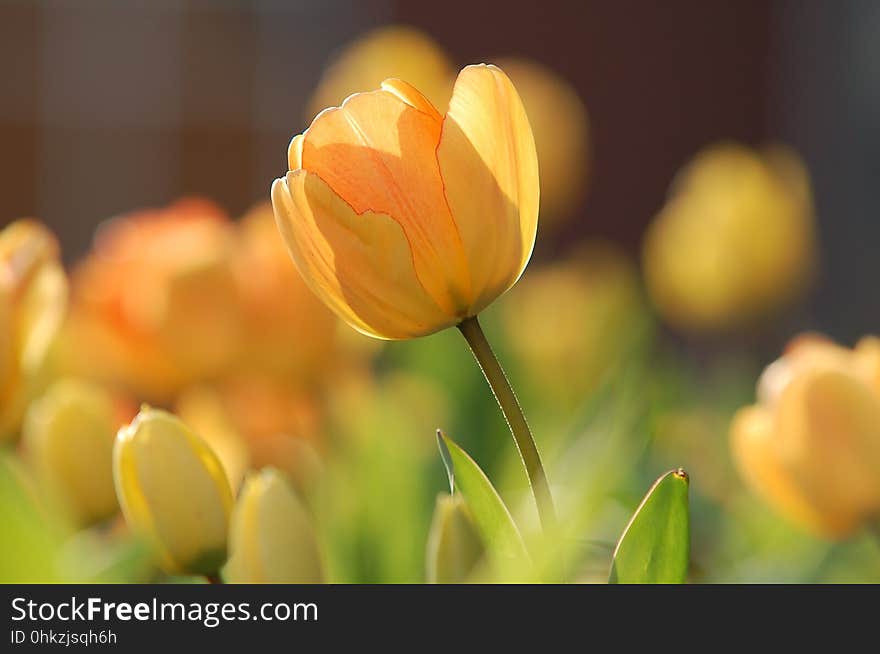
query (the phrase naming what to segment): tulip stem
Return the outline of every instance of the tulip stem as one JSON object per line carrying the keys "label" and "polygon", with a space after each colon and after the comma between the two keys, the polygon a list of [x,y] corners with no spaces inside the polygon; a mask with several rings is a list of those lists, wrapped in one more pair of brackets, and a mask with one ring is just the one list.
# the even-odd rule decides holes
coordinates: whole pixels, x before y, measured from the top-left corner
{"label": "tulip stem", "polygon": [[554,526],[556,521],[555,510],[546,475],[530,429],[514,392],[475,315],[464,320],[458,327],[468,344],[490,387],[508,424],[527,474],[542,526],[546,531]]}

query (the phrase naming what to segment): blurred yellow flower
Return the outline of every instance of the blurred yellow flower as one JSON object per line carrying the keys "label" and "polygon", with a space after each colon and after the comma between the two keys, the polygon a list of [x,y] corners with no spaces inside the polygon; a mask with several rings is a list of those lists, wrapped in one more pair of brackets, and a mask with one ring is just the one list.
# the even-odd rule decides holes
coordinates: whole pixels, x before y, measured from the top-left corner
{"label": "blurred yellow flower", "polygon": [[121,424],[113,399],[105,389],[84,380],[63,379],[53,383],[46,393],[29,405],[22,430],[22,439],[29,458],[45,483],[78,524],[88,524],[108,517],[118,509],[112,474],[112,454],[116,433]]}
{"label": "blurred yellow flower", "polygon": [[520,282],[517,293],[505,297],[501,303],[503,323],[509,344],[528,370],[528,375],[542,388],[551,389],[552,401],[570,405],[583,401],[644,334],[648,318],[635,263],[614,245],[603,241],[593,241],[579,247],[565,260],[531,270]]}
{"label": "blurred yellow flower", "polygon": [[444,109],[450,95],[455,69],[442,48],[427,35],[414,28],[401,25],[392,25],[379,28],[363,35],[344,47],[334,58],[325,71],[307,106],[307,120],[326,107],[337,106],[351,94],[379,86],[382,81],[389,78],[397,78],[406,80],[421,91],[437,108]]}
{"label": "blurred yellow flower", "polygon": [[590,129],[587,111],[583,102],[571,84],[550,69],[534,61],[514,57],[497,59],[496,64],[507,73],[520,95],[533,131],[541,176],[541,229],[554,227],[571,216],[583,199],[588,185],[590,154]]}
{"label": "blurred yellow flower", "polygon": [[265,376],[235,376],[215,385],[205,385],[188,388],[179,395],[175,404],[176,414],[209,444],[223,464],[233,490],[239,487],[246,471],[271,466],[280,469],[296,482],[309,483],[319,463],[319,446],[324,417],[318,401],[302,391],[296,383],[288,383]]}
{"label": "blurred yellow flower", "polygon": [[167,208],[135,212],[116,218],[98,231],[91,254],[74,270],[71,314],[62,343],[63,356],[71,373],[121,384],[140,397],[164,402],[187,384],[215,375],[227,366],[235,354],[241,327],[237,309],[238,289],[231,262],[235,240],[234,225],[218,207],[206,200],[191,198],[178,201]]}
{"label": "blurred yellow flower", "polygon": [[816,335],[797,338],[788,348],[784,355],[765,370],[758,384],[758,403],[740,410],[731,425],[733,455],[745,480],[784,515],[808,529],[830,538],[845,538],[866,522],[880,517],[880,338],[866,337],[850,351]]}
{"label": "blurred yellow flower", "polygon": [[380,90],[350,96],[341,107],[320,112],[307,131],[290,141],[288,174],[272,185],[272,201],[280,230],[305,281],[320,298],[355,329],[381,339],[406,339],[429,334],[474,316],[515,283],[528,262],[534,244],[538,210],[538,167],[533,138],[521,101],[506,75],[495,66],[466,66],[458,76],[445,118],[417,89],[398,79],[385,80]]}
{"label": "blurred yellow flower", "polygon": [[799,157],[790,149],[776,145],[759,152],[737,144],[723,143],[706,148],[676,176],[667,202],[645,235],[643,261],[648,290],[661,315],[673,326],[698,330],[728,328],[754,320],[795,297],[810,280],[815,258],[815,240],[812,202],[808,174]]}
{"label": "blurred yellow flower", "polygon": [[172,414],[144,406],[131,424],[119,430],[113,454],[113,473],[117,496],[127,522],[134,530],[146,537],[153,546],[163,569],[170,573],[216,574],[226,557],[228,523],[233,501],[232,494],[222,464],[206,443]]}
{"label": "blurred yellow flower", "polygon": [[28,401],[34,396],[42,382],[50,347],[64,318],[67,304],[67,280],[60,262],[57,241],[48,229],[35,220],[23,219],[11,223],[0,231],[0,441],[11,439],[16,435]]}
{"label": "blurred yellow flower", "polygon": [[467,506],[460,494],[454,495],[444,494],[437,496],[434,514],[427,542],[426,561],[426,577],[428,583],[454,584],[467,582],[483,557],[485,549]]}
{"label": "blurred yellow flower", "polygon": [[321,558],[309,514],[282,474],[270,467],[248,476],[232,514],[229,539],[230,551],[229,563],[224,570],[224,578],[231,583],[321,583],[324,579]]}

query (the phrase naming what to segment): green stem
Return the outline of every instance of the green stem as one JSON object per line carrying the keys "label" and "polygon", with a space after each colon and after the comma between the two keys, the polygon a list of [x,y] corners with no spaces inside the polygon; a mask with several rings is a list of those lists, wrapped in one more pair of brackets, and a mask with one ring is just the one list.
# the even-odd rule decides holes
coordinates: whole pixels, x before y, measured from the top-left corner
{"label": "green stem", "polygon": [[514,439],[527,474],[536,503],[540,520],[545,531],[553,527],[556,521],[555,511],[546,475],[530,429],[512,388],[500,364],[484,334],[476,316],[466,319],[458,325],[485,377],[499,405]]}

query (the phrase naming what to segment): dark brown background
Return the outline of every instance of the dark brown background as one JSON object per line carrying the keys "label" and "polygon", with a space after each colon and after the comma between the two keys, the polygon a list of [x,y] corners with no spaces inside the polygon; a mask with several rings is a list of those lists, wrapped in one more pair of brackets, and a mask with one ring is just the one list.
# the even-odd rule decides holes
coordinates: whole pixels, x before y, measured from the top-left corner
{"label": "dark brown background", "polygon": [[577,218],[559,238],[564,243],[577,235],[609,235],[636,253],[642,231],[660,205],[673,172],[703,144],[727,137],[754,143],[780,138],[800,149],[813,173],[824,248],[823,276],[813,299],[813,324],[845,340],[880,328],[880,303],[873,285],[880,279],[879,116],[880,101],[880,2],[648,0],[557,2],[446,0],[440,2],[305,0],[127,2],[123,1],[39,2],[0,0],[0,225],[22,215],[38,215],[60,233],[68,261],[87,249],[95,225],[113,214],[140,206],[159,205],[185,193],[205,193],[236,214],[267,194],[270,181],[284,170],[288,138],[303,128],[303,106],[333,50],[362,31],[390,22],[406,22],[425,29],[450,51],[459,65],[508,54],[528,55],[556,69],[576,86],[590,111],[595,159],[589,193]]}

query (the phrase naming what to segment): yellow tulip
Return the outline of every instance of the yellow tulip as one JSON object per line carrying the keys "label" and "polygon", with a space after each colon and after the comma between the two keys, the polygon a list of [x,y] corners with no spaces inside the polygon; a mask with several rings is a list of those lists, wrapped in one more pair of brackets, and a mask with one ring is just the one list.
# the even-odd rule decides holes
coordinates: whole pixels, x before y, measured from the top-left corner
{"label": "yellow tulip", "polygon": [[760,152],[735,144],[718,144],[703,151],[675,178],[668,201],[646,233],[643,256],[647,287],[656,306],[666,320],[677,327],[705,330],[725,328],[755,320],[796,296],[810,279],[815,257],[815,235],[808,174],[795,152],[777,145]]}
{"label": "yellow tulip", "polygon": [[232,515],[230,531],[230,560],[224,571],[224,578],[231,583],[323,583],[322,563],[309,514],[280,472],[270,467],[249,476],[245,483]]}
{"label": "yellow tulip", "polygon": [[118,424],[112,398],[101,388],[83,380],[69,379],[55,382],[44,395],[29,405],[22,431],[23,442],[30,458],[46,483],[77,522],[87,524],[106,518],[117,510],[117,503],[112,474],[112,453]]}
{"label": "yellow tulip", "polygon": [[12,223],[0,231],[0,441],[12,438],[17,432],[28,401],[38,391],[50,348],[65,315],[67,298],[67,280],[60,262],[57,242],[49,230],[35,220],[23,219]]}
{"label": "yellow tulip", "polygon": [[401,25],[391,25],[378,28],[361,36],[343,48],[334,58],[325,71],[307,106],[308,117],[314,116],[325,107],[339,105],[347,96],[365,89],[378,87],[384,79],[395,77],[406,80],[419,89],[435,106],[444,108],[450,93],[455,70],[443,49],[424,33],[412,27]]}
{"label": "yellow tulip", "polygon": [[520,94],[534,134],[541,177],[541,213],[542,229],[555,226],[571,216],[583,199],[588,185],[590,150],[590,125],[585,105],[572,85],[552,70],[534,61],[514,57],[498,59],[497,63],[508,75]]}
{"label": "yellow tulip", "polygon": [[844,538],[867,522],[880,518],[880,384],[879,340],[875,338],[864,338],[852,351],[817,337],[801,337],[788,347],[784,355],[765,370],[758,385],[758,404],[740,410],[730,427],[734,457],[745,480],[783,514],[813,532],[831,538]]}
{"label": "yellow tulip", "polygon": [[272,184],[272,200],[277,222],[297,267],[314,293],[357,330],[380,339],[405,339],[429,334],[476,315],[517,281],[530,258],[536,235],[539,193],[536,148],[522,102],[506,74],[490,64],[465,67],[458,76],[445,117],[424,96],[407,82],[389,78],[377,91],[352,95],[340,107],[322,111],[303,134],[294,137],[289,148],[289,173]]}
{"label": "yellow tulip", "polygon": [[143,407],[132,423],[119,431],[114,449],[113,472],[117,496],[127,522],[153,545],[163,568],[170,573],[215,574],[225,559],[228,525],[233,499],[222,464],[208,446],[176,417],[164,411]]}
{"label": "yellow tulip", "polygon": [[428,583],[465,583],[475,570],[485,551],[484,546],[465,502],[460,495],[441,494],[437,498],[434,515],[428,537],[426,557]]}

